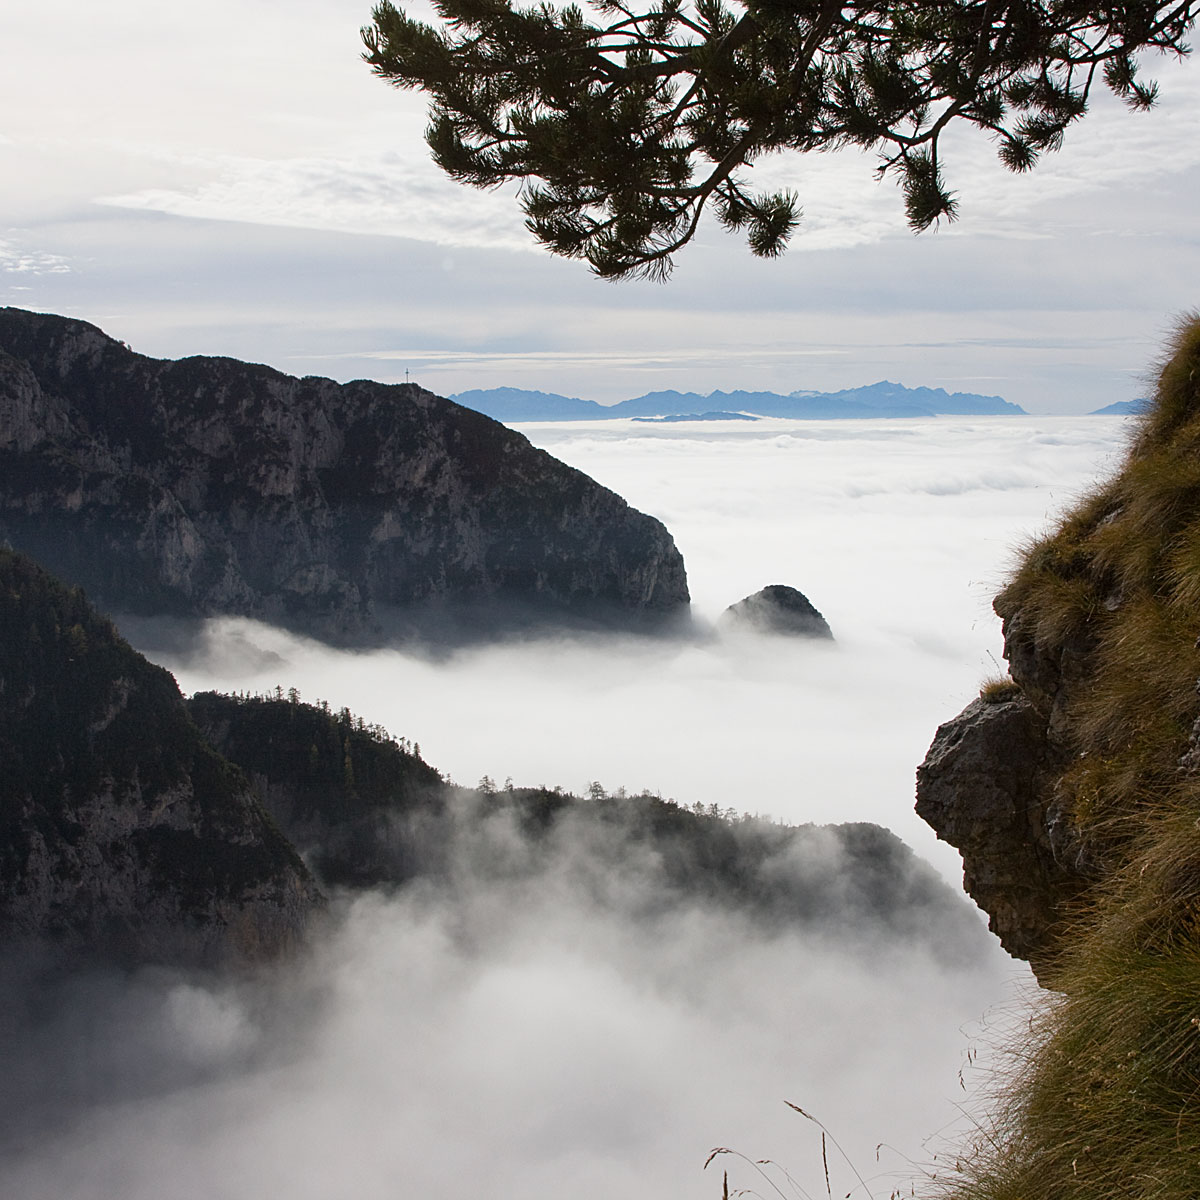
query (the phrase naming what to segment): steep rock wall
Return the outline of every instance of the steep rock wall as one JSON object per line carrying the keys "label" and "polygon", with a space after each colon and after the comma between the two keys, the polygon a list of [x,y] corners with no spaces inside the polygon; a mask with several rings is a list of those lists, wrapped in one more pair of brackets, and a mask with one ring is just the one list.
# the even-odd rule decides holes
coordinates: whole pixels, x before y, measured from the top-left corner
{"label": "steep rock wall", "polygon": [[1062,764],[1061,754],[1047,737],[1045,719],[1020,692],[1015,691],[982,697],[940,728],[918,773],[916,813],[963,855],[965,890],[989,916],[989,926],[1009,953],[1040,967],[1052,951],[1068,903],[1082,891],[1084,880],[1053,802],[1055,777]]}
{"label": "steep rock wall", "polygon": [[83,321],[0,308],[0,536],[87,591],[107,611],[188,616],[235,614],[260,618],[332,640],[368,638],[396,616],[395,628],[461,605],[474,620],[501,619],[525,611],[627,624],[682,611],[689,601],[683,561],[662,524],[630,508],[620,497],[529,444],[522,435],[415,386],[291,378],[269,368],[214,357],[161,362],[138,355]]}

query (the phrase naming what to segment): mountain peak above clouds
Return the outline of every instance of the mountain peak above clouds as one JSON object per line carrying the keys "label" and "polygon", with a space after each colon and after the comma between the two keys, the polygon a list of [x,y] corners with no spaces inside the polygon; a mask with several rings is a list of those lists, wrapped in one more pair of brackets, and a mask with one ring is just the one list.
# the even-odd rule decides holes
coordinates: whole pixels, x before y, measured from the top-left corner
{"label": "mountain peak above clouds", "polygon": [[716,390],[705,395],[666,388],[609,405],[537,391],[508,387],[472,390],[450,397],[457,402],[504,422],[594,420],[601,419],[679,417],[718,412],[793,419],[859,419],[953,415],[1022,415],[1025,410],[999,396],[949,392],[942,388],[911,387],[885,380],[870,385],[833,392],[798,390],[785,394],[770,391]]}

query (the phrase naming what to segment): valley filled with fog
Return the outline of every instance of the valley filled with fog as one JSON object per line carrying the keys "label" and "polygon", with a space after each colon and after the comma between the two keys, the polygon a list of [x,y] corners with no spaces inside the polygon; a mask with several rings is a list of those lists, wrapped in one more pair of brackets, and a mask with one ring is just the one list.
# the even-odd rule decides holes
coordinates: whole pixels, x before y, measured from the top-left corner
{"label": "valley filled with fog", "polygon": [[[302,961],[239,980],[158,971],[89,975],[54,990],[39,1011],[17,975],[8,974],[7,1080],[0,1082],[0,1195],[26,1198],[375,1197],[504,1198],[718,1197],[725,1165],[733,1185],[772,1192],[751,1164],[727,1155],[701,1170],[714,1146],[782,1164],[798,1182],[772,1175],[786,1196],[824,1193],[820,1129],[783,1104],[790,1100],[825,1124],[847,1155],[827,1146],[833,1190],[884,1197],[969,1130],[996,1031],[1019,1017],[1031,978],[983,932],[952,954],[923,939],[813,925],[762,924],[718,902],[658,902],[653,862],[629,861],[601,888],[587,869],[590,845],[564,840],[528,874],[477,880],[468,861],[497,847],[464,845],[454,887],[433,882],[333,903],[327,928]],[[192,654],[150,653],[175,672],[184,691],[297,689],[418,743],[426,760],[459,782],[637,790],[795,823],[873,821],[892,829],[957,887],[958,861],[912,813],[914,772],[935,732],[1002,669],[999,624],[989,605],[1017,548],[1094,480],[1115,467],[1127,428],[1123,418],[999,418],[649,426],[625,421],[520,427],[531,440],[664,521],[686,558],[698,624],[689,638],[546,636],[432,656],[393,650],[342,653],[247,621],[212,621]],[[715,621],[726,606],[772,582],[800,588],[831,624],[830,644],[720,632]]]}
{"label": "valley filled with fog", "polygon": [[[912,813],[913,774],[940,723],[958,713],[985,678],[1003,672],[1000,630],[990,604],[1019,545],[1117,461],[1126,426],[1123,418],[1014,418],[783,422],[663,427],[629,422],[519,425],[535,444],[588,474],[666,524],[684,555],[699,629],[691,641],[607,637],[521,641],[461,652],[446,660],[396,652],[340,653],[246,621],[213,622],[207,629],[207,652],[188,658],[158,654],[186,691],[298,688],[303,698],[346,707],[419,744],[425,759],[466,786],[483,777],[584,792],[591,781],[796,822],[866,820],[889,826],[957,882],[957,860]],[[723,608],[773,582],[799,588],[827,618],[835,643],[715,636],[712,629]]]}

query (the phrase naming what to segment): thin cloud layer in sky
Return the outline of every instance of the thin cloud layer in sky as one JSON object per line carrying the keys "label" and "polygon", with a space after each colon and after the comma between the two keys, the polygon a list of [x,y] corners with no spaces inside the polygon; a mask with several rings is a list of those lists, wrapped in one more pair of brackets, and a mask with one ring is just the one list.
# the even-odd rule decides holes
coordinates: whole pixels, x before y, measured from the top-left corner
{"label": "thin cloud layer in sky", "polygon": [[1017,178],[1000,169],[987,139],[962,135],[948,145],[948,169],[963,210],[957,225],[916,238],[907,231],[895,185],[875,182],[869,156],[779,156],[756,168],[766,181],[798,188],[807,217],[783,262],[754,261],[739,241],[709,227],[666,286],[601,284],[579,264],[554,260],[532,245],[510,190],[484,194],[452,184],[431,165],[423,143],[424,101],[375,80],[359,59],[358,28],[369,20],[369,4],[353,0],[289,5],[223,0],[189,11],[127,0],[103,8],[68,0],[52,9],[12,6],[0,13],[1,162],[8,185],[0,199],[0,301],[81,316],[157,356],[229,352],[301,373],[403,379],[406,366],[441,394],[488,386],[530,386],[608,402],[657,388],[837,389],[891,377],[905,383],[1000,394],[1035,411],[1084,411],[1141,392],[1141,373],[1177,312],[1195,304],[1198,251],[1191,215],[1200,172],[1193,130],[1200,110],[1195,64],[1151,63],[1163,86],[1159,110],[1141,116],[1100,95],[1091,114],[1035,172]]}

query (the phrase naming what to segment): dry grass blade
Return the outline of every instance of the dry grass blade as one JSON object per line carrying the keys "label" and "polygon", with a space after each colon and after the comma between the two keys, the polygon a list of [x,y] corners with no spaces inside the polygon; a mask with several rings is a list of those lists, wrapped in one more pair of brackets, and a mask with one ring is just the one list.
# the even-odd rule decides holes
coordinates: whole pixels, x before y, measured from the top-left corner
{"label": "dry grass blade", "polygon": [[[753,1160],[741,1152],[727,1147],[717,1147],[712,1150],[704,1164],[705,1169],[718,1156],[729,1155],[739,1159],[753,1168],[762,1179],[781,1200],[790,1200],[787,1195],[764,1168],[773,1167],[781,1174],[796,1195],[803,1200],[813,1200],[810,1195],[786,1170],[770,1159]],[[758,1195],[745,1189],[741,1189],[728,1194],[735,1196]],[[727,1171],[725,1175],[724,1188],[728,1188]]]}
{"label": "dry grass blade", "polygon": [[[870,1200],[872,1194],[869,1187],[853,1162],[837,1140],[822,1122],[799,1106],[792,1102],[785,1100],[785,1105],[814,1124],[822,1131],[822,1156],[826,1166],[826,1175],[827,1191],[829,1187],[829,1175],[827,1161],[825,1154],[825,1142],[826,1136],[835,1147],[857,1180],[860,1188]],[[847,1196],[854,1194],[852,1190]]]}

